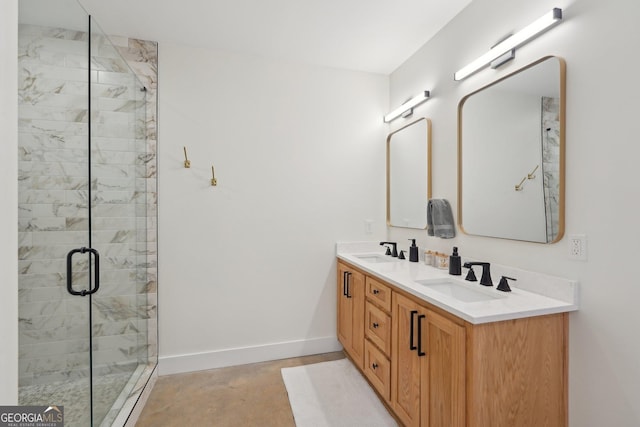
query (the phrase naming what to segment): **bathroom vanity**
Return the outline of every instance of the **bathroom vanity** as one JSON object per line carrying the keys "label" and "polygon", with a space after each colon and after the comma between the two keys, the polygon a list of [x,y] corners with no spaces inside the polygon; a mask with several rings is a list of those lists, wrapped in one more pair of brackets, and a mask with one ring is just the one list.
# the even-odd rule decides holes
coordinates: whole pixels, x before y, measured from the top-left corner
{"label": "bathroom vanity", "polygon": [[[577,285],[574,281],[543,276],[521,271],[507,271],[519,281],[512,284],[514,291],[506,293],[465,281],[463,276],[451,276],[443,270],[386,256],[372,246],[357,244],[338,244],[338,336],[348,356],[363,373],[392,413],[406,426],[459,427],[567,426],[568,313],[577,309]],[[497,267],[496,272],[507,272]]]}

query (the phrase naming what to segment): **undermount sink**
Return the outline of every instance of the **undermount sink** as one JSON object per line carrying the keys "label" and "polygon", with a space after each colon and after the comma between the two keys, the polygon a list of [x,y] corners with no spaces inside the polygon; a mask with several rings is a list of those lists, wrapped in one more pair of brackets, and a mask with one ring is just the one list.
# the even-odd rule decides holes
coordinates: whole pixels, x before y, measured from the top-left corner
{"label": "undermount sink", "polygon": [[361,255],[355,255],[355,257],[363,261],[373,263],[380,263],[393,262],[398,261],[398,259],[393,257],[379,254],[363,254]]}
{"label": "undermount sink", "polygon": [[481,290],[477,290],[463,284],[445,278],[443,279],[428,279],[415,281],[415,283],[425,286],[434,291],[451,297],[462,302],[475,302],[486,301],[502,298],[505,296],[497,295],[492,295]]}

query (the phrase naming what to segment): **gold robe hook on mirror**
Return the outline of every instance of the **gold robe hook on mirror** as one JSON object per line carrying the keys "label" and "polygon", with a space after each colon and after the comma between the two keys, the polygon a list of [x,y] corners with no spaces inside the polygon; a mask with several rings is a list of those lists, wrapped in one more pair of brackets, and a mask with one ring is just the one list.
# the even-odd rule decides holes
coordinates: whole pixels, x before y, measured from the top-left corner
{"label": "gold robe hook on mirror", "polygon": [[217,186],[217,181],[215,177],[215,174],[214,167],[212,164],[212,174],[211,185],[213,186]]}
{"label": "gold robe hook on mirror", "polygon": [[189,159],[188,161],[186,146],[182,148],[184,148],[184,154],[185,158],[184,165],[185,168],[190,168],[191,163]]}
{"label": "gold robe hook on mirror", "polygon": [[537,169],[538,169],[539,165],[536,165],[536,166],[531,173],[528,174],[527,177],[530,180],[535,179],[536,176],[534,174]]}
{"label": "gold robe hook on mirror", "polygon": [[527,177],[525,176],[521,181],[519,184],[515,185],[515,191],[521,191],[523,188],[523,184]]}

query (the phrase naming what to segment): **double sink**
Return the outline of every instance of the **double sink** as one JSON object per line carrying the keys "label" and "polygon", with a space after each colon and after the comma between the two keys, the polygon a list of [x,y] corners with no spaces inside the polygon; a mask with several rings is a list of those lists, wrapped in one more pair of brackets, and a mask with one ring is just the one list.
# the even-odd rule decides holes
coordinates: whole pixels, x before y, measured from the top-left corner
{"label": "double sink", "polygon": [[495,287],[483,286],[476,282],[466,281],[463,276],[449,275],[447,271],[428,266],[421,262],[412,262],[385,255],[381,250],[378,240],[369,242],[339,242],[336,247],[336,254],[339,259],[359,268],[365,273],[473,324],[478,324],[572,311],[578,310],[578,281],[523,270],[511,267],[493,264],[494,272],[497,277],[504,275],[518,278],[517,285],[512,287],[512,292],[501,292]]}

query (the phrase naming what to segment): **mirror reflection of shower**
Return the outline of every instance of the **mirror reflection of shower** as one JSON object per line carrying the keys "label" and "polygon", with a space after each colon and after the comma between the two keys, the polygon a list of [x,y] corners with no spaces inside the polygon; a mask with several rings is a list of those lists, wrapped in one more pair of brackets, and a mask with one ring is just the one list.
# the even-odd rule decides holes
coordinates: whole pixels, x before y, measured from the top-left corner
{"label": "mirror reflection of shower", "polygon": [[542,97],[541,104],[542,102],[542,167],[545,208],[545,213],[547,228],[547,242],[551,242],[557,234],[559,226],[559,210],[560,184],[559,169],[553,166],[558,165],[560,156],[559,113],[559,99],[554,97]]}
{"label": "mirror reflection of shower", "polygon": [[[543,243],[553,243],[560,240],[564,232],[564,99],[565,63],[561,58],[548,56],[540,59],[466,96],[459,102],[458,121],[458,165],[459,169],[458,196],[459,221],[462,231],[467,234]],[[531,171],[538,165],[536,173]]]}

